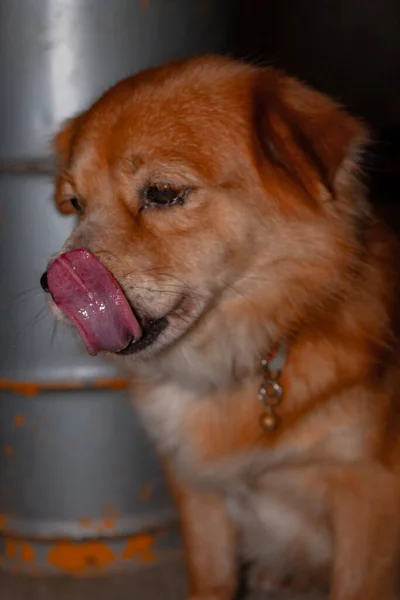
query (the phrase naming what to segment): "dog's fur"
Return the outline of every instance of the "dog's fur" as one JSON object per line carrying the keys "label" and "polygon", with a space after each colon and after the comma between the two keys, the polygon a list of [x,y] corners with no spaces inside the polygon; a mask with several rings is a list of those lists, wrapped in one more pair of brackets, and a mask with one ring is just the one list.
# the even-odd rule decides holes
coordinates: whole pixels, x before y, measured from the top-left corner
{"label": "dog's fur", "polygon": [[[168,314],[169,326],[152,345],[138,355],[117,359],[132,371],[135,403],[163,459],[180,510],[189,569],[191,600],[229,600],[235,595],[237,554],[254,565],[251,580],[263,587],[329,581],[333,600],[392,600],[400,539],[398,369],[397,364],[395,242],[371,212],[359,174],[362,152],[369,140],[365,127],[329,99],[271,68],[256,68],[220,57],[205,57],[146,71],[118,84],[82,115],[69,122],[55,139],[59,160],[56,197],[61,212],[72,212],[71,198],[78,198],[83,208],[78,225],[63,249],[88,247],[116,277],[142,322]],[[275,433],[263,434],[258,421],[262,410],[256,395],[261,381],[260,360],[282,341],[289,347],[281,381],[285,395],[280,410],[281,424]],[[140,210],[142,189],[153,182],[191,190],[183,205]]]}

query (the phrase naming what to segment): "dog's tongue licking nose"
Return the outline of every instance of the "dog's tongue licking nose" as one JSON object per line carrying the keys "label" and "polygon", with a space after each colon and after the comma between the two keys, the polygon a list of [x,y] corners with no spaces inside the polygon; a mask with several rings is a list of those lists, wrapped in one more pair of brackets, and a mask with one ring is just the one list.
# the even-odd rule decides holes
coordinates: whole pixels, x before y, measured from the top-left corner
{"label": "dog's tongue licking nose", "polygon": [[47,273],[48,288],[56,304],[73,323],[80,334],[89,353],[94,355],[102,351],[117,352],[126,348],[132,341],[140,338],[142,334],[140,326],[124,294],[116,281],[110,273],[96,258],[90,251],[83,249],[75,249],[59,256],[52,264]]}

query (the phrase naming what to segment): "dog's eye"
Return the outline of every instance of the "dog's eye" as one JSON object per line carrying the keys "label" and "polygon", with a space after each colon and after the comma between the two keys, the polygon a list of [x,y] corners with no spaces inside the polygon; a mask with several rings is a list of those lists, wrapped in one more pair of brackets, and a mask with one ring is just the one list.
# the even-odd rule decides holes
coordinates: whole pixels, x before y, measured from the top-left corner
{"label": "dog's eye", "polygon": [[189,188],[177,188],[167,184],[162,184],[160,185],[153,185],[145,187],[142,194],[143,198],[143,205],[141,206],[141,210],[150,206],[163,207],[168,207],[177,204],[183,204],[190,190]]}
{"label": "dog's eye", "polygon": [[72,206],[78,213],[82,213],[83,211],[83,207],[79,200],[75,197],[70,199],[70,202]]}

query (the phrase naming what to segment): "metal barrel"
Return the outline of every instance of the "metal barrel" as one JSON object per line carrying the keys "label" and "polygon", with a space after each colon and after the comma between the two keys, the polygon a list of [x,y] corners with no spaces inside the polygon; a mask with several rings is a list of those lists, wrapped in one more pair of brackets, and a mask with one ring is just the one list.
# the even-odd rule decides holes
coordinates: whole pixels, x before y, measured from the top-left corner
{"label": "metal barrel", "polygon": [[61,122],[88,106],[99,94],[122,77],[173,58],[227,49],[231,0],[0,0],[0,113],[3,119],[0,134],[0,565],[5,569],[37,574],[42,573],[90,575],[149,564],[178,548],[176,517],[157,458],[135,416],[124,377],[104,361],[87,356],[74,332],[53,322],[38,283],[49,256],[59,249],[74,224],[71,219],[58,215],[52,203],[53,183],[49,141]]}

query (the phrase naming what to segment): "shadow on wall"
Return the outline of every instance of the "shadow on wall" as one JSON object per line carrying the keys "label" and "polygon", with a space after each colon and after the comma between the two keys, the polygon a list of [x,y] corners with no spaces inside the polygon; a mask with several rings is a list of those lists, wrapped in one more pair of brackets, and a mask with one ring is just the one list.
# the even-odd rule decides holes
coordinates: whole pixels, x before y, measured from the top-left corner
{"label": "shadow on wall", "polygon": [[264,60],[285,68],[289,73],[301,78],[317,88],[340,100],[378,129],[400,127],[400,20],[400,0],[309,0],[302,2],[298,0],[237,0],[239,14],[235,45],[236,55],[258,61]]}
{"label": "shadow on wall", "polygon": [[373,130],[374,142],[365,164],[369,175],[373,198],[393,215],[395,228],[400,228],[400,1],[394,0],[236,0],[238,13],[234,50],[236,56],[260,64],[271,64],[282,68],[343,103],[355,114],[364,118]]}

